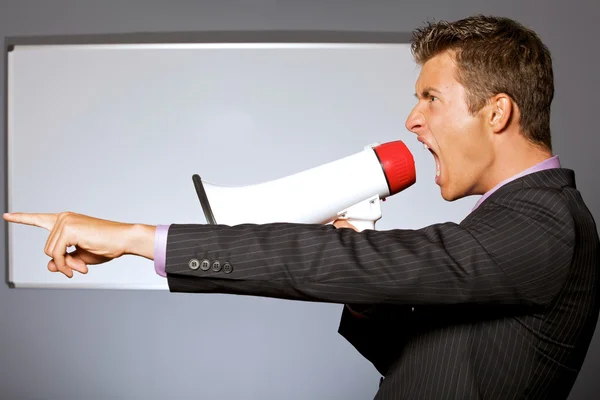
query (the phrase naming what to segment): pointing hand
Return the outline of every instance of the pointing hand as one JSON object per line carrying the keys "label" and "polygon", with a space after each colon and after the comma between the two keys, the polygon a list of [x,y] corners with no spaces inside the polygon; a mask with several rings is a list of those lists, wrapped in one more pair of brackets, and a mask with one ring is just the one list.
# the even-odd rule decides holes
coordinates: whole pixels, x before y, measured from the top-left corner
{"label": "pointing hand", "polygon": [[[52,272],[60,272],[69,278],[73,278],[73,269],[85,275],[88,271],[88,265],[101,264],[126,254],[140,255],[150,259],[153,259],[153,247],[154,227],[148,225],[132,224],[110,221],[70,212],[64,212],[56,214],[40,213],[12,213],[2,215],[6,221],[39,227],[47,229],[50,233],[44,249],[45,254],[52,258],[48,264],[48,270]],[[75,251],[68,253],[67,248],[74,245]]]}

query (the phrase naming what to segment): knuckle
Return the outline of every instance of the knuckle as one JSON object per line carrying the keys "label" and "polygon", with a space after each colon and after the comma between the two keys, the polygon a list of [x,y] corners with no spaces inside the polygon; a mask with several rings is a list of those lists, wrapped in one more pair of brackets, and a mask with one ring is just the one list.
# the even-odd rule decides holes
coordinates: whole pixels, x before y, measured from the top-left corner
{"label": "knuckle", "polygon": [[64,259],[61,254],[60,250],[57,248],[52,252],[51,256],[55,261],[56,264],[62,266],[60,267],[64,266]]}
{"label": "knuckle", "polygon": [[74,214],[73,212],[69,211],[65,211],[58,214],[58,218],[61,220],[70,219]]}

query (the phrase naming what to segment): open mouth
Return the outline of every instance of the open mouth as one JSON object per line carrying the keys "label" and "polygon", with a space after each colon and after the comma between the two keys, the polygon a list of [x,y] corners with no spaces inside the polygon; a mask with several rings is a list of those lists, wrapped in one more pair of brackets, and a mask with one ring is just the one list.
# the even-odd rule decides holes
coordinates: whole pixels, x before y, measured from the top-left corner
{"label": "open mouth", "polygon": [[433,155],[436,166],[436,182],[439,182],[440,172],[440,162],[438,157],[436,153],[425,143],[423,144],[425,149],[427,150]]}

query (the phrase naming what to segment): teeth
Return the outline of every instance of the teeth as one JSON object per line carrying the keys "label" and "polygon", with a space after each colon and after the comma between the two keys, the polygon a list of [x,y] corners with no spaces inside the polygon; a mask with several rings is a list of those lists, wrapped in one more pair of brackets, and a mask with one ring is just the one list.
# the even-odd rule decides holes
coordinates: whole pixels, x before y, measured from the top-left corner
{"label": "teeth", "polygon": [[438,176],[439,178],[440,174],[440,170],[438,169],[436,169],[436,176]]}
{"label": "teeth", "polygon": [[423,146],[425,150],[429,149],[427,145],[427,144],[424,143]]}

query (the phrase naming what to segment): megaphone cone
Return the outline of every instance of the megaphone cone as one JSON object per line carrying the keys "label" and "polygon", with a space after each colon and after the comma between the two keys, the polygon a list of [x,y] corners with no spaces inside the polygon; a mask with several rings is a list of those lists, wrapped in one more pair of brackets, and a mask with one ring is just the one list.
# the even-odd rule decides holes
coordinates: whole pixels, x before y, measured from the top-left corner
{"label": "megaphone cone", "polygon": [[326,224],[338,218],[343,218],[364,221],[367,228],[374,228],[374,224],[381,216],[379,201],[395,194],[416,183],[416,175],[414,159],[410,151],[401,140],[385,143],[366,146],[362,151],[346,157],[281,178],[261,183],[239,187],[214,184],[203,180],[196,173],[192,178],[207,222],[213,224],[236,225],[246,223],[262,223],[284,222]]}

